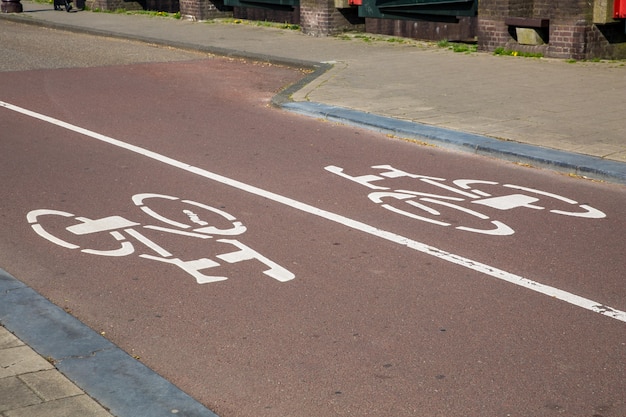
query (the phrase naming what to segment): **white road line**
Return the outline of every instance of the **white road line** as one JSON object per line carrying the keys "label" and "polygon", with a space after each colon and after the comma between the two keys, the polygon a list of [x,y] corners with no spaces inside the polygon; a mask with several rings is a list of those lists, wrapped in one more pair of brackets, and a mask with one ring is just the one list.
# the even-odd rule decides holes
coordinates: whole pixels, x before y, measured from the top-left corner
{"label": "white road line", "polygon": [[42,114],[0,101],[0,106],[5,108],[78,133],[169,165],[232,187],[282,204],[392,242],[493,277],[566,302],[626,323],[626,312],[615,309],[598,302],[546,285],[464,257],[447,252],[437,248],[369,225],[334,213],[323,210],[278,194],[261,189],[179,161],[157,153],[62,121]]}

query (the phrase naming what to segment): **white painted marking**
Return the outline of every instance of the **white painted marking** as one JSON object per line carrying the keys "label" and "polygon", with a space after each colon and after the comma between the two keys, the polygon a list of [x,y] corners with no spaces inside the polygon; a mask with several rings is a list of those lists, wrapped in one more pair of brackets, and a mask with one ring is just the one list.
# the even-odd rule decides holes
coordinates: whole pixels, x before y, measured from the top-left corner
{"label": "white painted marking", "polygon": [[246,245],[236,240],[228,239],[221,239],[217,242],[229,243],[238,248],[239,250],[234,252],[218,255],[217,257],[229,263],[234,263],[249,260],[256,259],[270,268],[263,273],[281,282],[285,282],[294,279],[295,275],[289,271],[274,262],[263,256],[259,253]]}
{"label": "white painted marking", "polygon": [[436,199],[428,198],[421,198],[420,201],[424,201],[429,202],[433,204],[437,204],[461,211],[484,220],[489,219],[489,216],[483,214],[458,205]]}
{"label": "white painted marking", "polygon": [[474,204],[478,204],[501,210],[509,210],[515,208],[524,207],[543,211],[544,207],[532,205],[532,204],[540,199],[533,197],[520,194],[512,194],[510,195],[494,197],[470,201]]}
{"label": "white painted marking", "polygon": [[133,229],[127,229],[124,231],[152,250],[162,257],[169,257],[174,256],[170,252],[160,246],[140,233]]}
{"label": "white painted marking", "polygon": [[422,179],[423,182],[428,183],[437,187],[442,188],[451,192],[452,192],[471,198],[476,198],[478,197],[474,194],[467,192],[462,191],[448,185],[440,183],[440,182],[427,179]]}
{"label": "white painted marking", "polygon": [[62,240],[47,232],[41,225],[37,223],[38,217],[42,215],[59,215],[63,217],[74,217],[73,214],[61,211],[45,209],[31,210],[27,215],[27,221],[31,224],[33,229],[37,234],[53,243],[68,249],[78,249],[79,246]]}
{"label": "white painted marking", "polygon": [[415,196],[424,197],[430,197],[442,200],[458,201],[462,202],[466,200],[464,198],[441,195],[420,192],[408,190],[399,189],[394,191],[396,192],[410,194]]}
{"label": "white painted marking", "polygon": [[83,223],[67,227],[66,230],[77,235],[83,235],[105,231],[109,231],[137,226],[140,223],[136,223],[119,216],[112,216],[94,220],[82,217],[77,217],[75,219]]}
{"label": "white painted marking", "polygon": [[430,207],[417,202],[413,200],[408,200],[410,201],[406,201],[406,203],[412,206],[423,210],[431,214],[438,216],[442,214],[438,211]]}
{"label": "white painted marking", "polygon": [[197,214],[190,210],[183,210],[183,213],[187,215],[190,221],[191,221],[196,224],[203,226],[208,226],[208,222],[201,220]]}
{"label": "white painted marking", "polygon": [[468,231],[481,234],[490,235],[502,236],[506,236],[514,234],[514,231],[509,226],[499,221],[495,220],[490,222],[497,228],[493,229],[480,229],[472,228],[464,226],[457,226],[456,229]]}
{"label": "white painted marking", "polygon": [[413,195],[393,192],[373,192],[368,195],[369,199],[374,202],[379,204],[383,202],[383,198],[389,197],[394,198],[400,200],[404,200],[409,199],[414,197]]}
{"label": "white painted marking", "polygon": [[566,197],[561,196],[551,193],[547,192],[526,187],[516,185],[508,184],[503,184],[503,187],[515,189],[529,192],[534,193],[563,201],[570,204],[577,204],[577,202]]}
{"label": "white painted marking", "polygon": [[[571,212],[559,210],[550,210],[551,213],[559,214],[569,216],[575,217],[592,218],[604,218],[606,217],[605,213],[604,213],[599,210],[584,204],[577,206],[586,210],[583,212]],[[578,204],[577,202],[568,198],[543,191],[525,187],[514,185],[509,184],[505,184],[504,187],[516,189],[550,197],[556,199],[566,202],[573,205]]]}
{"label": "white painted marking", "polygon": [[70,249],[78,249],[79,246],[64,241],[54,236],[49,233],[39,224],[33,224],[32,227],[34,231],[42,237],[50,241],[51,242],[63,247]]}
{"label": "white painted marking", "polygon": [[143,211],[150,216],[158,220],[176,227],[183,229],[190,228],[191,226],[171,220],[160,215],[148,207],[144,205],[143,201],[148,198],[162,198],[170,200],[178,200],[178,197],[165,196],[158,194],[146,193],[141,194],[137,194],[132,197],[134,203]]}
{"label": "white painted marking", "polygon": [[[418,220],[441,226],[450,226],[450,223],[448,223],[420,216],[413,213],[402,210],[388,204],[383,204],[380,206],[388,210],[407,217]],[[421,208],[417,206],[417,204],[416,207]]]}
{"label": "white painted marking", "polygon": [[[481,180],[469,179],[458,179],[453,181],[453,183],[461,188],[466,189],[471,189],[470,184],[480,184],[497,185],[498,183],[497,182]],[[482,196],[490,196],[489,194],[481,191],[473,190],[472,190],[474,193],[479,194]]]}
{"label": "white painted marking", "polygon": [[334,166],[328,166],[324,168],[328,171],[360,184],[372,189],[388,190],[388,187],[383,187],[370,184],[370,182],[378,181],[385,179],[379,176],[373,175],[366,175],[355,177],[343,173],[343,168],[338,167]]}
{"label": "white painted marking", "polygon": [[[127,242],[122,242],[120,249],[109,250],[105,250],[85,249],[81,250],[81,252],[93,255],[105,256],[116,257],[120,257],[129,255],[134,253],[134,247],[131,243],[126,241]],[[112,234],[119,232],[111,232]]]}
{"label": "white painted marking", "polygon": [[176,265],[195,278],[198,284],[203,284],[217,282],[227,280],[227,277],[219,276],[212,276],[206,275],[200,272],[202,270],[220,266],[220,264],[210,259],[204,258],[188,261],[184,261],[178,258],[164,258],[146,254],[141,254],[141,258],[153,260]]}
{"label": "white painted marking", "polygon": [[175,234],[183,236],[192,237],[203,239],[212,239],[212,236],[206,234],[200,233],[188,232],[159,226],[151,225],[144,225],[143,228],[149,229],[157,231]]}
{"label": "white painted marking", "polygon": [[564,215],[576,217],[591,218],[602,218],[606,217],[605,213],[604,213],[599,210],[584,204],[579,205],[579,207],[587,211],[580,213],[574,212],[570,212],[558,210],[550,210],[551,213],[559,214]]}
{"label": "white painted marking", "polygon": [[563,301],[626,323],[626,312],[612,308],[603,304],[505,271],[437,248],[369,225],[331,212],[326,211],[275,193],[264,190],[176,160],[149,150],[82,128],[42,114],[0,101],[0,106],[5,108],[66,129],[141,155],[200,176],[273,201],[366,233],[458,265]]}

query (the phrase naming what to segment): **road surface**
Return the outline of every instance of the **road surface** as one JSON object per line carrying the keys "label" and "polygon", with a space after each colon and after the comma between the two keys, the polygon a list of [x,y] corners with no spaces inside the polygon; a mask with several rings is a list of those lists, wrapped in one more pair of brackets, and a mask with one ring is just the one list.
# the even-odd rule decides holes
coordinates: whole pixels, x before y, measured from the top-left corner
{"label": "road surface", "polygon": [[[55,48],[43,48],[28,66],[20,48],[13,49],[0,77],[0,181],[1,211],[0,266],[93,328],[221,416],[600,416],[626,416],[626,290],[624,286],[624,242],[626,194],[623,186],[598,183],[482,157],[473,156],[284,112],[269,105],[272,95],[304,76],[300,69],[227,59],[105,39],[97,61],[61,57]],[[65,38],[75,50],[94,43],[88,37],[8,24],[30,42],[62,43]]]}

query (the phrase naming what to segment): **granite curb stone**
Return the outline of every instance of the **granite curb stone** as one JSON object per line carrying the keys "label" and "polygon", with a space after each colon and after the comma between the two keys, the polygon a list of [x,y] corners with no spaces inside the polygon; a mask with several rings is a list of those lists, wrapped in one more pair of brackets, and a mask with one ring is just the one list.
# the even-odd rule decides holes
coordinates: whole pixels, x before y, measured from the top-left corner
{"label": "granite curb stone", "polygon": [[[34,397],[19,382],[5,379],[14,375],[4,375],[11,370],[15,374],[21,374],[54,369],[52,364],[75,384],[117,417],[163,417],[178,414],[188,417],[217,417],[214,413],[81,322],[4,271],[0,269],[0,324],[13,333],[15,338],[5,333],[0,336],[1,347],[6,345],[6,349],[0,349],[0,383],[5,383],[7,392],[22,392],[25,397]],[[69,411],[73,407],[88,407],[88,400],[80,399],[78,404],[69,400],[33,403],[25,415],[19,413],[20,408],[4,412],[4,417],[15,416],[70,416]],[[33,386],[37,386],[37,377],[30,377]],[[81,414],[97,416],[101,414]]]}

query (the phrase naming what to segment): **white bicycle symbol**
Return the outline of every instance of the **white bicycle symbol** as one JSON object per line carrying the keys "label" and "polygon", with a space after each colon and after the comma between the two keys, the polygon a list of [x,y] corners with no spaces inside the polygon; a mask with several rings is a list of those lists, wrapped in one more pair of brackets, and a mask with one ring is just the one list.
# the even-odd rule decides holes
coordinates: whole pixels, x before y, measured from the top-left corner
{"label": "white bicycle symbol", "polygon": [[[184,260],[174,255],[139,231],[143,229],[206,240],[218,236],[239,236],[247,230],[245,226],[233,216],[219,209],[201,203],[161,194],[143,193],[132,196],[133,203],[149,216],[169,226],[151,225],[143,225],[120,216],[112,216],[96,219],[81,217],[62,211],[47,209],[32,210],[27,215],[27,219],[33,229],[38,235],[51,242],[67,249],[80,249],[79,245],[67,241],[51,233],[41,224],[41,220],[53,216],[73,219],[72,225],[66,227],[62,234],[75,238],[105,232],[116,241],[114,247],[105,249],[83,248],[81,252],[94,255],[117,257],[132,255],[136,251],[135,244],[126,238],[132,238],[151,250],[152,253],[140,253],[139,257],[175,265],[194,277],[199,284],[223,281],[228,277],[206,275],[200,271],[220,266],[219,261],[203,257],[198,259]],[[295,275],[238,240],[230,238],[220,238],[214,242],[236,247],[234,251],[216,255],[218,259],[231,264],[254,259],[270,267],[262,273],[281,282],[292,280]],[[170,217],[166,217],[147,205],[146,202],[164,201],[177,203],[180,207]],[[211,225],[210,219],[217,216],[220,224],[225,222],[231,227],[221,228]]]}
{"label": "white bicycle symbol", "polygon": [[[590,206],[559,195],[527,187],[510,184],[502,184],[492,181],[465,179],[459,179],[446,183],[447,179],[408,173],[388,165],[379,165],[370,167],[381,172],[356,176],[345,174],[343,168],[331,165],[324,168],[328,171],[377,191],[370,192],[368,199],[386,209],[409,218],[441,226],[452,226],[451,222],[442,216],[442,210],[452,209],[458,214],[468,215],[475,221],[486,221],[489,225],[484,227],[454,226],[460,230],[482,234],[503,236],[514,234],[514,229],[499,220],[491,220],[489,216],[478,211],[476,207],[490,208],[503,211],[518,208],[537,210],[547,209],[542,205],[536,204],[542,199],[554,199],[558,205],[572,210],[558,209],[550,209],[549,213],[575,217],[597,219],[607,217],[603,212]],[[427,192],[393,188],[373,184],[385,180],[403,178],[417,179],[421,188],[427,187],[435,192]],[[477,205],[469,208],[458,204],[469,203]],[[402,208],[393,206],[402,201]],[[498,193],[506,193],[503,195],[493,195]],[[446,194],[435,194],[442,191]]]}

